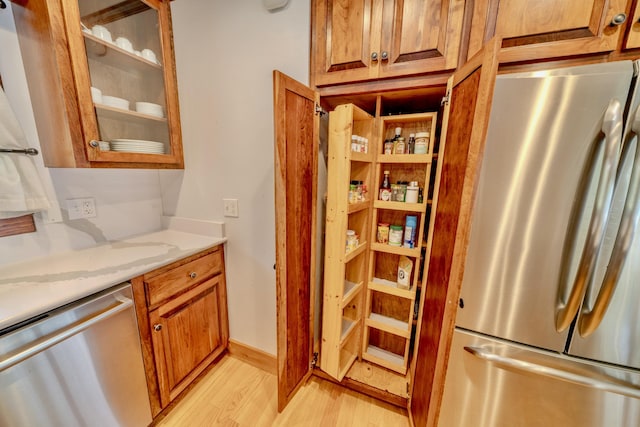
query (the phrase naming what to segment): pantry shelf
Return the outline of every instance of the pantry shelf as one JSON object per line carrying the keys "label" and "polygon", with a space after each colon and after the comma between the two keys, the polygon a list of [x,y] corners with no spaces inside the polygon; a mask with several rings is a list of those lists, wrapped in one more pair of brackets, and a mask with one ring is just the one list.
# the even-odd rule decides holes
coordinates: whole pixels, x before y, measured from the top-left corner
{"label": "pantry shelf", "polygon": [[374,291],[381,292],[386,294],[393,295],[413,301],[415,300],[415,289],[401,289],[397,287],[397,283],[392,281],[387,280],[374,277],[368,284],[368,289]]}
{"label": "pantry shelf", "polygon": [[367,243],[368,242],[364,241],[359,243],[359,244],[357,248],[347,253],[344,260],[345,263],[349,263],[351,261],[356,257],[364,252],[367,246]]}
{"label": "pantry shelf", "polygon": [[356,329],[357,322],[351,319],[343,318],[342,321],[341,337],[340,342],[340,347],[343,347],[348,339],[349,339]]}
{"label": "pantry shelf", "polygon": [[375,346],[369,345],[366,350],[362,355],[363,359],[370,361],[391,370],[404,374],[406,370],[404,357],[377,347]]}
{"label": "pantry shelf", "polygon": [[370,313],[369,317],[365,321],[365,325],[405,338],[410,338],[410,332],[409,323],[400,320],[374,313]]}
{"label": "pantry shelf", "polygon": [[390,201],[374,200],[374,208],[412,212],[424,212],[426,208],[426,203],[414,203],[398,202]]}
{"label": "pantry shelf", "polygon": [[358,295],[363,286],[363,282],[356,283],[345,280],[344,285],[343,297],[341,305],[341,308],[343,308],[351,302],[354,297]]}
{"label": "pantry shelf", "polygon": [[370,163],[374,161],[374,158],[373,153],[369,152],[370,153],[352,152],[350,153],[351,161],[366,162]]}
{"label": "pantry shelf", "polygon": [[432,154],[380,154],[377,158],[377,163],[384,163],[391,164],[395,163],[408,164],[422,164],[431,163],[433,158]]}
{"label": "pantry shelf", "polygon": [[353,203],[348,204],[348,206],[347,213],[350,214],[354,213],[370,208],[371,204],[371,200],[365,200],[365,201]]}
{"label": "pantry shelf", "polygon": [[375,242],[377,243],[371,243],[371,250],[393,254],[399,255],[403,255],[415,258],[420,256],[420,248],[408,248],[401,246],[393,246],[388,244]]}

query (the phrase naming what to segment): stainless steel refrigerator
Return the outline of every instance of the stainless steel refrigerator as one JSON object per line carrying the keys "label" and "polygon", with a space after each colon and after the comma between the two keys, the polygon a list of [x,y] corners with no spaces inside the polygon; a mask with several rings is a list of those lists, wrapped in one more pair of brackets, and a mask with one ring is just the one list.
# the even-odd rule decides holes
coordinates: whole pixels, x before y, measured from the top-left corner
{"label": "stainless steel refrigerator", "polygon": [[534,72],[498,75],[496,82],[490,119],[471,222],[471,232],[439,420],[441,427],[545,426],[579,427],[640,426],[640,235],[637,231],[640,164],[637,135],[640,130],[639,96],[636,84],[638,64],[628,61],[616,62]]}

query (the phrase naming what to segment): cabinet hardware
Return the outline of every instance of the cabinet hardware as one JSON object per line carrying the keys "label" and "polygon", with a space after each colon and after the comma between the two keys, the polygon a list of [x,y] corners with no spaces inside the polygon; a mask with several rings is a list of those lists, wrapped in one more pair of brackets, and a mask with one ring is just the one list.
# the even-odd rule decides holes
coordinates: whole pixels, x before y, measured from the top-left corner
{"label": "cabinet hardware", "polygon": [[627,17],[628,16],[624,13],[619,13],[614,16],[611,22],[611,26],[617,26],[621,25],[626,21]]}
{"label": "cabinet hardware", "polygon": [[371,55],[372,62],[373,60],[374,62],[378,60],[378,54],[377,52],[373,52]]}
{"label": "cabinet hardware", "polygon": [[99,142],[95,140],[91,140],[89,143],[90,146],[94,148],[100,147],[99,146]]}
{"label": "cabinet hardware", "polygon": [[313,357],[310,363],[311,370],[312,369],[313,369],[317,366],[318,358],[319,355],[318,352],[313,352]]}
{"label": "cabinet hardware", "polygon": [[160,324],[155,324],[153,327],[154,331],[158,332],[159,331],[162,329],[162,325]]}
{"label": "cabinet hardware", "polygon": [[0,153],[8,153],[23,154],[33,156],[38,155],[38,150],[34,148],[17,149],[1,148],[0,149]]}
{"label": "cabinet hardware", "polygon": [[6,5],[4,1],[2,0],[0,0],[0,9],[5,9],[6,7]]}
{"label": "cabinet hardware", "polygon": [[[319,104],[316,104],[315,107],[315,114],[320,114],[321,116],[327,114],[327,112],[323,109],[322,108]],[[275,268],[275,263],[274,265],[274,270]]]}
{"label": "cabinet hardware", "polygon": [[381,60],[384,61],[388,60],[388,53],[387,51],[383,51],[381,54]]}
{"label": "cabinet hardware", "polygon": [[450,99],[450,93],[448,90],[446,94],[442,99],[441,102],[441,106],[444,106],[448,104]]}
{"label": "cabinet hardware", "polygon": [[191,279],[195,279],[197,277],[197,273],[195,272],[191,272],[189,275],[189,276]]}

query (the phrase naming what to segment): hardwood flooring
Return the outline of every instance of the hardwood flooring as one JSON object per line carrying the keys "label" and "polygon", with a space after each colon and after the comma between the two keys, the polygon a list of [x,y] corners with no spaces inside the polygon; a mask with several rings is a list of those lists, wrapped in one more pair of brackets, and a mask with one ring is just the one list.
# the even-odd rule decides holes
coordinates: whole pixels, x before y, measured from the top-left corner
{"label": "hardwood flooring", "polygon": [[167,427],[227,426],[232,427],[290,426],[329,427],[337,426],[398,427],[405,427],[409,425],[405,410],[384,403],[313,376],[299,391],[282,413],[277,414],[277,381],[275,375],[268,373],[232,356],[225,355],[212,369],[208,371],[165,417],[157,422],[156,426]]}

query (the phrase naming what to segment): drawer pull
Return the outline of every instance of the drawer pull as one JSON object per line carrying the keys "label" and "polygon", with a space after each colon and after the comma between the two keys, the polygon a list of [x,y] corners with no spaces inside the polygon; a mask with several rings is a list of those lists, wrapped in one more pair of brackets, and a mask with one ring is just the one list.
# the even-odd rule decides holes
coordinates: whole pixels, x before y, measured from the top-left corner
{"label": "drawer pull", "polygon": [[158,332],[159,331],[162,329],[162,325],[160,324],[155,324],[153,327],[154,331]]}
{"label": "drawer pull", "polygon": [[191,272],[189,275],[189,276],[191,279],[195,279],[197,277],[197,273],[195,272]]}

